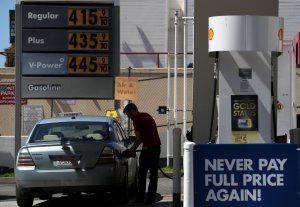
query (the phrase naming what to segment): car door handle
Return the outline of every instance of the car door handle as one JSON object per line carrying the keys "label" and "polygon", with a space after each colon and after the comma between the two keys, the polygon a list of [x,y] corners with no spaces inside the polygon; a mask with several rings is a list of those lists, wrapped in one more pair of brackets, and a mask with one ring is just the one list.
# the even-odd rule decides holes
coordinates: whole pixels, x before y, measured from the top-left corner
{"label": "car door handle", "polygon": [[63,146],[62,149],[65,150],[70,150],[70,148],[66,146]]}

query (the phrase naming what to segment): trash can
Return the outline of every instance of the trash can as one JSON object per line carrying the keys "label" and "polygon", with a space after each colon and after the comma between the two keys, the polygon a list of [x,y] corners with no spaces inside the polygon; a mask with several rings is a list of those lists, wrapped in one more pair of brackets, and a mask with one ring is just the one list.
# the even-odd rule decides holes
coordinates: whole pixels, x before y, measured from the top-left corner
{"label": "trash can", "polygon": [[293,128],[295,129],[290,129],[289,134],[290,132],[290,143],[294,144],[298,144],[299,147],[300,145],[300,128]]}

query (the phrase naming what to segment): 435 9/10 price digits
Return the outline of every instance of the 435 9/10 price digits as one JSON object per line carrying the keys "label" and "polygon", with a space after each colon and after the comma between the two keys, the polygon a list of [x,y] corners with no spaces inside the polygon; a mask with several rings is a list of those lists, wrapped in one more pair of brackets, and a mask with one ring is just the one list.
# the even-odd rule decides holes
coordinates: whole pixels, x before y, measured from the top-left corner
{"label": "435 9/10 price digits", "polygon": [[107,32],[69,32],[68,37],[69,37],[68,44],[68,49],[75,49],[82,50],[80,49],[87,50],[109,50],[109,33]]}
{"label": "435 9/10 price digits", "polygon": [[68,73],[75,74],[73,73],[82,74],[109,74],[109,65],[108,67],[109,60],[108,56],[68,56]]}

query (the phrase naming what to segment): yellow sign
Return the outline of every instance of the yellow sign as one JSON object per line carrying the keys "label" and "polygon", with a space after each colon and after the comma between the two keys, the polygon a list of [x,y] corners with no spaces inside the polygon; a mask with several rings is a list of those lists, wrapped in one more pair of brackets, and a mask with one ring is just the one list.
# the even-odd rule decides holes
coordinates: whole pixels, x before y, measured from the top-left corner
{"label": "yellow sign", "polygon": [[283,105],[279,102],[277,102],[277,110],[279,111],[283,109]]}
{"label": "yellow sign", "polygon": [[115,110],[107,110],[106,112],[106,116],[113,117],[114,119],[118,119],[118,112]]}
{"label": "yellow sign", "polygon": [[259,139],[259,135],[258,131],[232,131],[232,143],[239,144],[257,143],[258,143]]}
{"label": "yellow sign", "polygon": [[115,80],[115,100],[136,100],[138,95],[138,79],[135,77],[116,77]]}

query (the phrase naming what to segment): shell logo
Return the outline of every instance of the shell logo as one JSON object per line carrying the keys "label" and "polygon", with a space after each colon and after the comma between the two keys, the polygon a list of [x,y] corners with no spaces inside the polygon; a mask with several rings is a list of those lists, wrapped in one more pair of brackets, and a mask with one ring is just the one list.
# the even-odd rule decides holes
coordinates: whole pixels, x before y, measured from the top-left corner
{"label": "shell logo", "polygon": [[209,40],[212,40],[214,35],[214,32],[212,28],[210,28],[208,34]]}
{"label": "shell logo", "polygon": [[283,29],[282,28],[278,30],[278,36],[279,40],[281,40],[282,42],[283,38]]}

